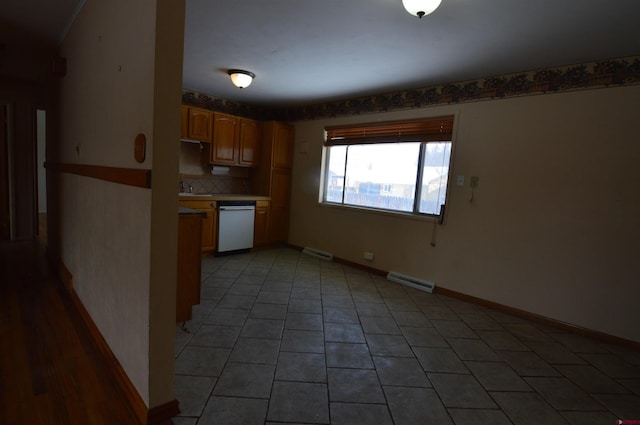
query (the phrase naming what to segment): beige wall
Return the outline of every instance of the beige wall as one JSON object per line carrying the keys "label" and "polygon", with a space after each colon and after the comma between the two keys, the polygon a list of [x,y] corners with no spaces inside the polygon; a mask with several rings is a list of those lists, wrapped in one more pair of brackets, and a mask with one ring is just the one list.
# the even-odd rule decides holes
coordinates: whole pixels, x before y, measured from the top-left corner
{"label": "beige wall", "polygon": [[[115,167],[152,169],[152,190],[122,185],[79,176],[65,175],[61,178],[60,220],[61,257],[73,276],[74,287],[81,300],[147,406],[153,407],[172,400],[173,342],[175,327],[175,300],[177,225],[175,180],[178,172],[178,150],[184,1],[164,0],[133,2],[122,0],[96,0],[86,2],[61,46],[61,55],[67,59],[68,71],[61,83],[61,135],[56,157],[62,162],[104,165]],[[147,154],[144,163],[135,162],[133,141],[140,132],[147,137]]]}
{"label": "beige wall", "polygon": [[155,55],[154,73],[155,71],[153,110],[154,115],[153,134],[153,172],[150,269],[151,287],[149,326],[150,330],[149,357],[149,407],[155,407],[173,399],[175,316],[176,300],[178,217],[177,212],[177,194],[179,143],[181,128],[180,111],[182,87],[183,40],[184,36],[185,0],[157,0]]}
{"label": "beige wall", "polygon": [[[637,267],[640,250],[638,183],[640,179],[640,119],[640,85],[506,99],[297,123],[290,235],[289,243],[331,252],[338,257],[386,271],[392,270],[433,281],[439,286],[541,315],[564,322],[640,342],[640,311],[637,307],[640,291]],[[327,125],[434,116],[457,113],[453,175],[480,176],[479,185],[471,204],[469,187],[455,187],[455,177],[451,183],[445,225],[438,227],[435,248],[430,245],[433,226],[431,222],[319,205],[317,201],[320,181],[323,129]],[[369,263],[361,258],[364,250],[375,252],[375,260]]]}

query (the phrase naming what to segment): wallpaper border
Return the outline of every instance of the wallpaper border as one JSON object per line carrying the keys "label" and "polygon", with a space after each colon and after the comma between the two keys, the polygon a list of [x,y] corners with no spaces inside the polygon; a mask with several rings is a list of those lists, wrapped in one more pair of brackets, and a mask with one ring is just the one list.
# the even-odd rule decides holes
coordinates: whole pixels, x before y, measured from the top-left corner
{"label": "wallpaper border", "polygon": [[299,121],[408,109],[447,104],[452,104],[504,98],[600,88],[640,84],[640,56],[632,56],[623,58],[510,74],[381,94],[301,106],[279,107],[272,108],[239,103],[223,99],[183,88],[182,100],[183,104],[260,120]]}

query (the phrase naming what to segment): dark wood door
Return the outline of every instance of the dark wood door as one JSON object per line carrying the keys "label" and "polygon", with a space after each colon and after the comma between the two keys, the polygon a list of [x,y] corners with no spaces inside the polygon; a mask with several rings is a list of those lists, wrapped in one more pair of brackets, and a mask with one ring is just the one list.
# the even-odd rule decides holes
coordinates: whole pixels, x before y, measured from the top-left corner
{"label": "dark wood door", "polygon": [[4,104],[0,106],[0,239],[7,240],[10,238],[10,211],[9,188],[9,167],[8,144],[8,105]]}

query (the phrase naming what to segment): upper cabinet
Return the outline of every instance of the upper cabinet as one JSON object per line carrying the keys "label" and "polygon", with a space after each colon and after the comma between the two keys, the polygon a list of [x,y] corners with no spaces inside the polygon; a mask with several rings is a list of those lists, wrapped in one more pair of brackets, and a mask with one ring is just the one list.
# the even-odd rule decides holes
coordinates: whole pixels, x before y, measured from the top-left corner
{"label": "upper cabinet", "polygon": [[278,169],[291,169],[293,162],[294,134],[294,129],[292,126],[278,122],[272,122],[266,124],[266,132],[269,137],[268,143],[272,144],[272,167]]}
{"label": "upper cabinet", "polygon": [[261,135],[259,123],[254,120],[241,118],[240,121],[239,148],[239,156],[238,161],[239,165],[255,167],[259,165],[260,145],[260,135]]}
{"label": "upper cabinet", "polygon": [[183,105],[181,108],[181,138],[183,139],[187,139],[188,137],[188,127],[189,111],[189,107]]}
{"label": "upper cabinet", "polygon": [[210,162],[215,164],[238,165],[238,143],[239,121],[237,117],[219,113],[213,113],[213,145],[211,149]]}
{"label": "upper cabinet", "polygon": [[258,121],[233,116],[220,113],[213,113],[213,135],[212,146],[210,152],[210,162],[214,164],[256,167],[259,162],[260,132]]}
{"label": "upper cabinet", "polygon": [[182,105],[182,138],[197,140],[205,142],[211,142],[212,132],[212,112],[207,110]]}
{"label": "upper cabinet", "polygon": [[212,164],[249,167],[257,167],[260,163],[261,127],[259,121],[182,105],[182,138],[212,143],[204,146],[204,153],[207,157],[208,162]]}

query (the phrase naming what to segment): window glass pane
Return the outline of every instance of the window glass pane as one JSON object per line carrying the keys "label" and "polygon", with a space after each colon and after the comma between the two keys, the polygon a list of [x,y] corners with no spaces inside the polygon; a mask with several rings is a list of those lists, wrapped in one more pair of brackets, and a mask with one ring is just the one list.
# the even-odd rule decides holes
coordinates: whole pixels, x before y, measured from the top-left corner
{"label": "window glass pane", "polygon": [[451,150],[451,142],[431,142],[426,145],[423,173],[420,198],[419,212],[424,213],[438,215],[440,212],[440,205],[445,204],[447,183]]}
{"label": "window glass pane", "polygon": [[354,205],[385,209],[411,212],[413,209],[420,143],[385,143],[377,144],[349,145],[347,155],[347,169],[345,183],[344,203]]}
{"label": "window glass pane", "polygon": [[325,201],[330,202],[337,202],[341,204],[344,185],[345,162],[346,160],[347,146],[334,146],[328,149],[328,167],[325,185]]}

